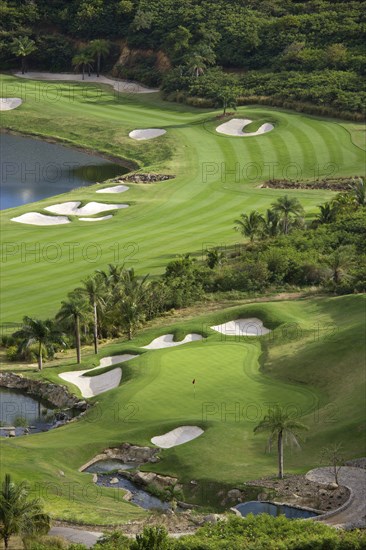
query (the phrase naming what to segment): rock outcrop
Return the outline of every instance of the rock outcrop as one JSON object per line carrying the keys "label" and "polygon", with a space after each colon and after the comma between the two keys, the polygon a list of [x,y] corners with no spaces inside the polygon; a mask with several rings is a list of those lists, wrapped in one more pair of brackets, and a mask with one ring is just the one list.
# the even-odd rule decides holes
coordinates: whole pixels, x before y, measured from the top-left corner
{"label": "rock outcrop", "polygon": [[27,378],[10,372],[4,372],[0,374],[0,386],[12,389],[20,390],[32,396],[46,401],[55,407],[60,408],[70,408],[77,409],[84,412],[89,406],[85,400],[81,400],[69,392],[68,388],[65,386]]}
{"label": "rock outcrop", "polygon": [[157,448],[143,447],[127,443],[123,443],[120,447],[106,449],[100,454],[96,456],[80,468],[79,471],[83,471],[96,462],[113,459],[115,460],[119,460],[124,463],[135,463],[137,466],[144,463],[155,463],[159,461],[157,454],[161,450]]}

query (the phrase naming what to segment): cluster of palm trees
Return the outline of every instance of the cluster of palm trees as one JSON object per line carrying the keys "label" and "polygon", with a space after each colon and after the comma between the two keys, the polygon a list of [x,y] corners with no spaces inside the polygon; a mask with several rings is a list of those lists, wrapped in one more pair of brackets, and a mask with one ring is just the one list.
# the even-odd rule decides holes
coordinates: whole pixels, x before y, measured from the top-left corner
{"label": "cluster of palm trees", "polygon": [[273,237],[282,234],[287,235],[292,229],[304,226],[304,210],[297,198],[285,196],[279,198],[272,204],[270,209],[267,210],[264,216],[257,211],[253,211],[248,214],[245,213],[241,214],[240,219],[236,220],[235,229],[247,237],[253,242],[255,238],[262,238]]}
{"label": "cluster of palm trees", "polygon": [[110,44],[107,40],[103,39],[95,39],[90,42],[87,46],[82,49],[73,57],[72,62],[73,67],[77,70],[81,69],[82,73],[82,79],[85,80],[85,73],[87,72],[89,77],[93,69],[93,65],[96,61],[96,76],[99,77],[100,75],[101,63],[102,58],[107,56],[110,50]]}
{"label": "cluster of palm trees", "polygon": [[73,333],[76,350],[77,363],[81,363],[81,349],[82,333],[87,337],[89,333],[89,327],[92,327],[94,348],[94,353],[98,354],[98,343],[101,336],[116,336],[124,332],[130,341],[138,326],[145,318],[147,309],[146,305],[152,296],[155,284],[147,284],[148,275],[139,279],[133,269],[125,269],[123,265],[117,265],[109,264],[107,271],[98,270],[92,275],[83,280],[81,286],[69,293],[66,300],[61,302],[61,307],[54,320],[47,320],[43,321],[26,316],[23,320],[23,327],[12,335],[21,341],[20,348],[25,349],[32,347],[37,359],[39,371],[43,366],[43,356],[52,356],[56,346],[66,346],[66,335]]}
{"label": "cluster of palm trees", "polygon": [[[266,212],[264,215],[255,210],[247,214],[245,213],[241,214],[239,219],[235,221],[235,229],[247,237],[253,242],[255,238],[261,239],[277,236],[281,234],[287,235],[291,230],[305,227],[304,216],[304,209],[297,198],[286,195],[277,199]],[[317,215],[313,223],[313,227],[323,224],[328,224],[335,221],[339,213],[347,209],[353,210],[366,205],[366,187],[362,177],[350,182],[348,191],[336,195],[334,199],[319,206],[320,211]]]}

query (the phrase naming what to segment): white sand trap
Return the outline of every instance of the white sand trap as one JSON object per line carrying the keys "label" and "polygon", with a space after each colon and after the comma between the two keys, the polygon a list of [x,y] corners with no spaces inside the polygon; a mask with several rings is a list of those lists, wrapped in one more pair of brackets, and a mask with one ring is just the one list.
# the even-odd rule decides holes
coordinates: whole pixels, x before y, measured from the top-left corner
{"label": "white sand trap", "polygon": [[86,75],[83,81],[82,74],[60,73],[38,72],[28,72],[24,74],[18,72],[14,75],[21,78],[39,80],[62,81],[72,81],[86,83],[97,83],[111,85],[116,92],[127,93],[150,93],[159,92],[159,89],[149,88],[138,83],[124,80],[117,80],[108,78],[101,75],[98,77],[94,74],[90,76]]}
{"label": "white sand trap", "polygon": [[126,204],[110,204],[94,202],[94,201],[88,203],[84,206],[80,208],[80,201],[70,201],[54,205],[49,206],[44,209],[48,211],[57,214],[66,215],[85,216],[89,216],[97,214],[106,211],[123,208],[127,208],[129,206]]}
{"label": "white sand trap", "polygon": [[236,119],[234,118],[229,121],[222,124],[215,129],[219,133],[231,136],[241,136],[245,137],[256,136],[266,133],[274,129],[274,126],[270,123],[266,123],[260,126],[256,132],[243,132],[243,129],[253,121],[249,119]]}
{"label": "white sand trap", "polygon": [[261,336],[267,334],[271,332],[271,330],[264,327],[263,323],[260,319],[256,318],[249,318],[245,319],[240,319],[229,321],[223,324],[215,326],[211,326],[210,328],[227,336]]}
{"label": "white sand trap", "polygon": [[0,111],[7,111],[12,110],[18,107],[22,104],[22,99],[18,98],[0,98]]}
{"label": "white sand trap", "polygon": [[96,222],[100,221],[107,220],[113,217],[112,215],[108,215],[106,216],[94,218],[84,218],[82,217],[78,219],[81,221],[92,222]]}
{"label": "white sand trap", "polygon": [[145,349],[160,349],[177,346],[185,344],[191,342],[195,341],[202,340],[202,335],[193,333],[186,335],[184,339],[180,341],[173,341],[174,335],[172,334],[167,334],[156,338],[149,344],[142,347]]}
{"label": "white sand trap", "polygon": [[198,437],[204,433],[202,429],[196,426],[181,426],[167,433],[160,436],[153,437],[151,440],[152,443],[162,448],[169,448],[177,446],[188,442]]}
{"label": "white sand trap", "polygon": [[61,225],[62,224],[70,223],[70,220],[65,216],[50,216],[35,212],[30,212],[11,219],[12,221],[25,224],[41,226]]}
{"label": "white sand trap", "polygon": [[63,373],[59,374],[60,378],[75,385],[80,389],[82,396],[88,398],[110,390],[118,386],[122,377],[122,369],[118,367],[105,373],[92,377],[83,376],[84,373],[87,373],[97,369],[106,367],[133,359],[138,355],[122,354],[124,355],[110,356],[101,359],[100,363],[97,367],[90,369]]}
{"label": "white sand trap", "polygon": [[116,186],[103,188],[96,191],[96,193],[121,193],[126,191],[130,188],[128,186],[124,185],[118,185]]}
{"label": "white sand trap", "polygon": [[136,140],[146,140],[155,138],[165,134],[167,130],[159,129],[138,129],[134,130],[129,133],[129,137]]}

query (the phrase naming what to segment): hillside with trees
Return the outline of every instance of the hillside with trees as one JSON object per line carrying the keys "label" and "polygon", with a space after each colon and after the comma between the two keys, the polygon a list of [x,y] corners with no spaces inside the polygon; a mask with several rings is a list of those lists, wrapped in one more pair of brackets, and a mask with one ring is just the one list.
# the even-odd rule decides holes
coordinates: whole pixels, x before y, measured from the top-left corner
{"label": "hillside with trees", "polygon": [[[181,4],[171,0],[76,0],[55,2],[10,0],[0,2],[1,37],[0,70],[9,70],[24,67],[25,56],[32,68],[54,71],[71,71],[74,66],[81,68],[75,59],[88,58],[95,71],[110,72],[116,77],[138,80],[153,86],[161,85],[165,99],[206,107],[223,105],[222,87],[235,88],[235,98],[238,104],[256,103],[260,102],[323,115],[339,115],[361,121],[365,100],[365,1],[343,1],[235,0],[229,3],[222,0],[189,0]],[[26,52],[19,47],[19,40],[26,39],[33,41]]]}

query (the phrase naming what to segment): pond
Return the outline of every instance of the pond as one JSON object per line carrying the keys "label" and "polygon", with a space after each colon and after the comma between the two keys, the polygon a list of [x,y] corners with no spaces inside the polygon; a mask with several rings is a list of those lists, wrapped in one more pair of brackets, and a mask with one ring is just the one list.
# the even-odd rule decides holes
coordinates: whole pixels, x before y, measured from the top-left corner
{"label": "pond", "polygon": [[[83,471],[85,472],[98,474],[96,484],[100,486],[128,490],[132,495],[129,501],[145,509],[155,509],[166,510],[170,508],[170,504],[152,495],[116,471],[122,470],[126,470],[137,467],[137,464],[125,463],[119,460],[113,459],[97,461]],[[119,480],[115,483],[111,483],[112,479],[114,481]]]}
{"label": "pond", "polygon": [[285,515],[289,519],[301,519],[313,517],[318,516],[315,512],[286,505],[277,505],[270,503],[266,502],[252,501],[241,503],[234,507],[240,512],[243,517],[251,513],[256,515],[264,513],[277,517],[275,516]]}
{"label": "pond", "polygon": [[[65,419],[75,416],[74,411],[70,410],[65,412],[56,410],[49,405],[38,399],[22,393],[16,390],[0,387],[0,436],[7,436],[15,431],[15,435],[23,435],[25,428],[28,428],[30,434],[49,430],[63,423]],[[16,430],[8,430],[3,428],[11,428],[12,426]]]}
{"label": "pond", "polygon": [[126,167],[109,161],[96,155],[89,154],[72,148],[31,138],[7,134],[0,134],[0,154],[1,160],[0,183],[0,210],[6,209],[25,204],[70,191],[70,190],[106,180],[128,172]]}

